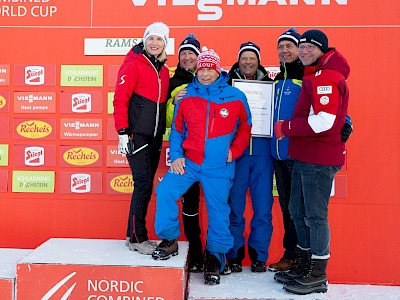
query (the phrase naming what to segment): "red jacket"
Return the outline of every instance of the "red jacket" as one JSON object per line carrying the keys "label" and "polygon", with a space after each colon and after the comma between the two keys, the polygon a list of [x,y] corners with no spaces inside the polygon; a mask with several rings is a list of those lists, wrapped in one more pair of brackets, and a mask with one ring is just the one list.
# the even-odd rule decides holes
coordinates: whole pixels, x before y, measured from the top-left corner
{"label": "red jacket", "polygon": [[301,91],[291,120],[284,121],[282,125],[282,131],[285,136],[289,136],[289,154],[293,159],[304,162],[309,163],[331,166],[342,166],[345,161],[345,144],[341,140],[341,129],[345,121],[347,113],[349,96],[349,92],[346,81],[349,75],[350,68],[344,57],[334,49],[332,49],[319,59],[316,66],[306,66]]}
{"label": "red jacket", "polygon": [[124,62],[120,68],[118,75],[113,104],[114,106],[114,113],[115,127],[117,131],[123,128],[129,128],[130,133],[147,136],[154,136],[158,134],[163,134],[165,130],[165,121],[166,105],[169,83],[169,70],[162,62],[158,62],[153,58],[149,58],[144,54],[143,45],[144,44],[140,43],[130,50],[126,56]]}

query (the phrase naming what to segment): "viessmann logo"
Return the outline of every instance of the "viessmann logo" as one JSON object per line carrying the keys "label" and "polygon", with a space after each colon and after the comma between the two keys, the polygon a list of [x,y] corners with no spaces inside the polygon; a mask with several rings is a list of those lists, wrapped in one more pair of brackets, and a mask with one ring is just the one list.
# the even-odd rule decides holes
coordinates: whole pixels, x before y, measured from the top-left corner
{"label": "viessmann logo", "polygon": [[[168,3],[172,3],[172,6],[196,6],[201,13],[198,15],[197,20],[204,21],[211,21],[220,20],[223,15],[223,10],[220,5],[235,6],[266,6],[269,2],[282,6],[289,6],[293,5],[296,6],[302,1],[296,0],[273,0],[275,1],[267,0],[199,0],[171,0],[173,1],[168,1]],[[321,5],[331,5],[331,2],[335,2],[339,5],[347,5],[347,0],[320,0]],[[145,6],[148,0],[132,0],[133,6]],[[167,0],[157,0],[157,6],[167,6],[167,4]],[[305,4],[311,6],[315,6],[317,1],[302,0]],[[151,1],[151,5],[153,5],[153,1]]]}
{"label": "viessmann logo", "polygon": [[69,149],[63,153],[63,159],[68,163],[72,165],[79,166],[84,166],[93,164],[98,161],[99,157],[99,153],[95,150],[90,148],[81,147],[77,147],[75,148]]}
{"label": "viessmann logo", "polygon": [[17,127],[16,130],[19,135],[26,138],[37,139],[43,138],[51,134],[52,132],[52,126],[46,122],[37,120],[28,120],[30,121],[25,121],[20,123]]}
{"label": "viessmann logo", "polygon": [[125,193],[132,193],[134,188],[134,183],[131,175],[118,175],[110,180],[110,187],[114,190],[118,192]]}

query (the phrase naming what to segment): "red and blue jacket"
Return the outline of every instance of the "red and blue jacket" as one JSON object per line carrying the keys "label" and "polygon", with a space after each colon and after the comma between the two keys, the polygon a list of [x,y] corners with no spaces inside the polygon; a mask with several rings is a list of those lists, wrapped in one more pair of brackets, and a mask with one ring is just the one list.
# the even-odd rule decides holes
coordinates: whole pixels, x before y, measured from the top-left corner
{"label": "red and blue jacket", "polygon": [[227,165],[233,165],[227,175],[233,178],[234,172],[234,164],[227,164],[226,160],[230,149],[232,153],[232,159],[234,160],[240,156],[249,144],[251,133],[251,116],[246,96],[237,88],[228,85],[228,75],[226,71],[222,71],[220,76],[216,81],[209,85],[203,85],[199,83],[197,77],[187,87],[187,95],[176,104],[170,139],[170,153],[171,161],[181,158],[186,157],[201,167],[214,169],[219,168],[227,168]]}

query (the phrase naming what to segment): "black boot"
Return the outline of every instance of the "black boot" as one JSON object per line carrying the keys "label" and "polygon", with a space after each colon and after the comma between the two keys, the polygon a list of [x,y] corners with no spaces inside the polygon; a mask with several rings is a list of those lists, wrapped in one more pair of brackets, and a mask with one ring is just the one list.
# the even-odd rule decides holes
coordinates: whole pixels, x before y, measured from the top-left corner
{"label": "black boot", "polygon": [[311,262],[310,267],[308,272],[302,276],[294,279],[295,282],[284,285],[284,289],[289,292],[302,295],[309,294],[314,292],[318,292],[323,293],[327,292],[328,285],[327,281],[326,270],[328,259],[312,259]]}
{"label": "black boot", "polygon": [[219,271],[221,266],[220,262],[217,257],[207,251],[206,250],[204,257],[204,274],[205,284],[208,285],[215,285],[220,283],[220,271]]}
{"label": "black boot", "polygon": [[292,268],[287,272],[279,272],[275,274],[274,279],[275,280],[280,283],[286,284],[292,282],[294,282],[294,279],[302,276],[308,272],[311,262],[311,252],[307,250],[303,250],[297,247],[296,250],[296,255],[295,262]]}

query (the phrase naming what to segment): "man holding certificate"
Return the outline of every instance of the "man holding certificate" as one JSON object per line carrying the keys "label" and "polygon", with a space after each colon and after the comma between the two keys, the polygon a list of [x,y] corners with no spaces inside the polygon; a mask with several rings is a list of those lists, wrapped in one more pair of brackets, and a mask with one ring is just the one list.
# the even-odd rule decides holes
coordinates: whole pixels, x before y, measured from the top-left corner
{"label": "man holding certificate", "polygon": [[[251,272],[266,272],[265,262],[268,258],[268,249],[270,244],[272,232],[272,216],[271,212],[273,201],[272,193],[273,171],[273,163],[270,151],[270,140],[269,136],[272,131],[272,117],[269,111],[269,117],[263,113],[266,107],[270,110],[273,105],[273,82],[268,76],[267,71],[260,65],[260,49],[253,41],[241,44],[238,55],[238,61],[234,64],[229,73],[231,84],[245,92],[252,114],[253,126],[250,144],[241,157],[236,160],[235,176],[230,195],[230,229],[234,239],[234,245],[227,255],[228,264],[223,273],[242,272],[242,261],[245,257],[245,239],[244,235],[245,223],[244,215],[246,203],[246,192],[250,189],[253,212],[251,223],[251,230],[248,240],[248,252],[251,262]],[[264,130],[265,127],[270,127],[269,130]],[[261,123],[266,120],[266,124]]]}

